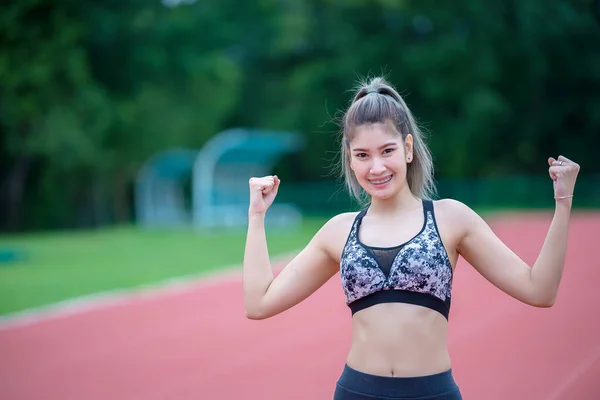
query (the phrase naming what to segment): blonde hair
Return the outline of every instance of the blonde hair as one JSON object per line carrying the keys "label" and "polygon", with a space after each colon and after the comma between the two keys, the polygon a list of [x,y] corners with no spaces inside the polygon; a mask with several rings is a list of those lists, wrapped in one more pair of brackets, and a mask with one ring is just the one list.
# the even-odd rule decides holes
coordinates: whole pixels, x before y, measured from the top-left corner
{"label": "blonde hair", "polygon": [[366,124],[392,122],[404,141],[409,133],[413,138],[413,159],[407,166],[407,182],[412,193],[417,197],[423,199],[431,199],[436,193],[433,176],[434,168],[431,154],[425,143],[424,134],[403,99],[393,87],[383,77],[375,77],[366,82],[361,83],[349,107],[342,118],[341,158],[341,174],[351,195],[361,204],[368,202],[367,194],[362,188],[350,166],[350,158],[349,145],[356,127]]}

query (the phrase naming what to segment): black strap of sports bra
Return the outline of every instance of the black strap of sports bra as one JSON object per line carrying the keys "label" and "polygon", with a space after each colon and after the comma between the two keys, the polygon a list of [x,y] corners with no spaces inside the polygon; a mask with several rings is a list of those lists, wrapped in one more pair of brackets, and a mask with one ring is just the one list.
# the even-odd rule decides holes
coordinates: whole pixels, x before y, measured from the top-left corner
{"label": "black strap of sports bra", "polygon": [[368,211],[369,207],[364,207],[359,213],[356,218],[358,220],[362,220],[362,219],[366,213]]}
{"label": "black strap of sports bra", "polygon": [[368,207],[366,207],[359,212],[355,218],[353,225],[353,227],[354,235],[358,236],[358,227],[361,225],[362,221],[362,220],[368,209]]}
{"label": "black strap of sports bra", "polygon": [[423,202],[423,206],[425,213],[428,211],[434,212],[433,211],[433,204],[432,200],[426,199],[424,199]]}

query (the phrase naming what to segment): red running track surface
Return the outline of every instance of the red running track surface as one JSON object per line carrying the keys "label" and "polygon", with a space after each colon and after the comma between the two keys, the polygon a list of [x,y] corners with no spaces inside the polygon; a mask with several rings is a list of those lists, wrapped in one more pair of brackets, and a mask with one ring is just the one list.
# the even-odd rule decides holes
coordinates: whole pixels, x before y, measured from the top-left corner
{"label": "red running track surface", "polygon": [[[0,329],[0,399],[90,400],[189,399],[307,400],[331,399],[335,383],[343,367],[350,342],[350,316],[337,276],[308,300],[283,314],[265,321],[251,321],[244,318],[240,278],[217,284],[201,283],[186,292],[136,300],[66,317],[42,320],[29,325]],[[517,302],[487,283],[466,263],[460,261],[455,277],[453,305],[451,313],[449,342],[454,374],[466,400],[600,400],[600,278],[599,241],[592,236],[600,230],[600,215],[575,213],[572,221],[566,267],[556,306],[550,309],[536,309]],[[495,232],[527,262],[534,263],[550,222],[550,214],[506,216],[491,222]]]}

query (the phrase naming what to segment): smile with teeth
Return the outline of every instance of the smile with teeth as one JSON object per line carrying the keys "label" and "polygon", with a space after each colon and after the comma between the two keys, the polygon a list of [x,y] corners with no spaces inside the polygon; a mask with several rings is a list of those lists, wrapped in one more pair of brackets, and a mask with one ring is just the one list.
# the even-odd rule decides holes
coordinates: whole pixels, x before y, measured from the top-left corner
{"label": "smile with teeth", "polygon": [[370,179],[369,181],[373,184],[377,185],[384,184],[388,182],[392,179],[392,175],[387,176],[387,177],[375,180],[376,179]]}

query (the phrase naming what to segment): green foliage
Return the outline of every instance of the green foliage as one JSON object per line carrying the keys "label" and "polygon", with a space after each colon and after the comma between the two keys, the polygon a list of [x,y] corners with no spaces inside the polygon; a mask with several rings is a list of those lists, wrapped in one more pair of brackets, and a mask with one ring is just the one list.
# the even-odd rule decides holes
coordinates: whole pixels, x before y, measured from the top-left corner
{"label": "green foliage", "polygon": [[580,162],[583,174],[600,173],[593,149],[600,149],[600,27],[589,0],[572,0],[486,2],[462,0],[446,4],[429,0],[413,1],[265,0],[257,2],[219,1],[153,2],[20,0],[0,8],[0,206],[0,224],[4,229],[94,226],[131,219],[130,187],[141,163],[160,150],[172,147],[198,148],[219,131],[236,126],[302,131],[309,145],[297,160],[280,164],[278,173],[289,180],[312,181],[326,178],[338,147],[336,118],[347,105],[357,78],[384,73],[406,97],[408,105],[431,134],[429,142],[435,157],[437,178],[482,177],[546,173],[545,158],[561,153]]}

